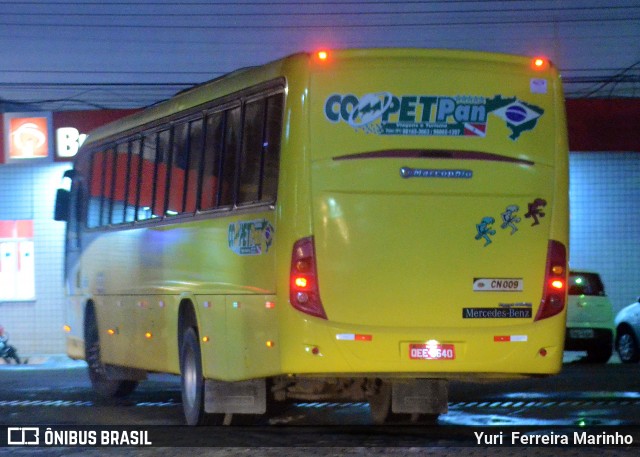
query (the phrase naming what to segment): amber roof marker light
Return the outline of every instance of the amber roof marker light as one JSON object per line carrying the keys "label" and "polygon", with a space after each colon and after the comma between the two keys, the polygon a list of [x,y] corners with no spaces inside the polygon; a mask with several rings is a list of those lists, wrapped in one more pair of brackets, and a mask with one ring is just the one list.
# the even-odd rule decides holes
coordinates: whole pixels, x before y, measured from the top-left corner
{"label": "amber roof marker light", "polygon": [[327,51],[323,50],[316,52],[316,54],[317,58],[321,61],[325,61],[328,59],[329,55]]}
{"label": "amber roof marker light", "polygon": [[549,68],[550,66],[550,62],[547,58],[543,57],[536,57],[532,59],[531,65],[534,70],[545,70]]}

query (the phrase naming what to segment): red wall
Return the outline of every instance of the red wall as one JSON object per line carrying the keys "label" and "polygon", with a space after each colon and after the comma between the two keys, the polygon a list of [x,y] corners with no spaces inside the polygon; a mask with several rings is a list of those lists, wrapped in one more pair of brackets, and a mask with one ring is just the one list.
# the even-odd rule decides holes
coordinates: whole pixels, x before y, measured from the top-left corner
{"label": "red wall", "polygon": [[640,152],[640,99],[567,99],[566,104],[569,138],[569,151],[631,151]]}

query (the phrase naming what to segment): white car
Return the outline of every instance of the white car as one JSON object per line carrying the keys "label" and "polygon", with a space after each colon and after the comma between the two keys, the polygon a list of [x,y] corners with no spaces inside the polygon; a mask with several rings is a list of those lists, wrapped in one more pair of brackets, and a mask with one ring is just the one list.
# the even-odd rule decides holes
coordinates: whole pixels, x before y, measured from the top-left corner
{"label": "white car", "polygon": [[582,271],[570,271],[568,296],[565,350],[572,351],[587,351],[586,361],[594,363],[606,363],[612,354],[614,341],[614,314],[612,304],[606,295],[603,283],[598,273]]}
{"label": "white car", "polygon": [[622,362],[625,363],[635,363],[640,361],[640,348],[639,344],[640,338],[640,296],[637,302],[627,306],[619,311],[615,319],[616,335],[616,349]]}

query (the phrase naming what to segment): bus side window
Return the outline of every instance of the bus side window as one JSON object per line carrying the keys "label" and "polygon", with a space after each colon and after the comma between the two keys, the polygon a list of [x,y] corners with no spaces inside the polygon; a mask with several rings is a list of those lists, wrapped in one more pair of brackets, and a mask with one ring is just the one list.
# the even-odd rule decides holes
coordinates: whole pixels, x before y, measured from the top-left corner
{"label": "bus side window", "polygon": [[179,214],[183,212],[185,175],[188,165],[189,160],[188,153],[188,124],[184,122],[174,126],[172,146],[172,152],[169,182],[168,189],[168,206],[166,212],[167,215],[171,216]]}
{"label": "bus side window", "polygon": [[129,156],[128,175],[128,180],[126,184],[125,206],[124,217],[124,222],[132,222],[135,220],[137,197],[139,185],[140,153],[141,143],[140,139],[134,139],[129,142],[129,148],[130,152]]}
{"label": "bus side window", "polygon": [[203,135],[203,119],[198,119],[189,123],[189,161],[185,183],[185,187],[183,207],[185,213],[195,213],[197,206],[198,189],[200,178],[200,173],[202,158],[204,140]]}
{"label": "bus side window", "polygon": [[165,214],[166,195],[167,187],[169,184],[168,177],[169,179],[168,166],[170,163],[170,138],[171,134],[170,130],[164,130],[158,133],[157,147],[156,151],[157,155],[156,175],[154,191],[154,197],[152,209],[153,217],[161,217]]}
{"label": "bus side window", "polygon": [[226,117],[224,149],[224,155],[222,161],[222,181],[220,189],[220,193],[219,206],[231,206],[234,202],[235,179],[236,173],[236,162],[239,150],[241,139],[241,108],[238,106],[227,111]]}
{"label": "bus side window", "polygon": [[87,201],[87,228],[94,228],[100,226],[101,216],[101,208],[103,192],[104,163],[105,155],[103,151],[95,151],[92,156],[90,181],[89,184],[89,193]]}
{"label": "bus side window", "polygon": [[128,142],[117,144],[116,155],[112,193],[111,214],[111,224],[119,224],[124,222],[125,198],[125,192],[127,187],[127,183],[129,160],[129,146]]}
{"label": "bus side window", "polygon": [[69,208],[69,215],[67,227],[67,248],[73,249],[80,247],[80,231],[81,221],[80,217],[82,210],[81,206],[83,199],[83,187],[79,179],[74,179],[72,182],[69,197],[70,195]]}
{"label": "bus side window", "polygon": [[239,177],[238,200],[238,205],[254,203],[259,200],[262,162],[263,138],[265,114],[265,99],[262,99],[250,102],[245,105],[243,129],[242,154],[240,158]]}
{"label": "bus side window", "polygon": [[202,166],[203,170],[200,201],[200,210],[207,210],[217,208],[218,191],[218,187],[220,179],[220,166],[221,154],[224,142],[225,111],[219,111],[207,115],[206,122],[206,133],[203,162]]}
{"label": "bus side window", "polygon": [[276,201],[278,182],[281,140],[283,119],[283,94],[281,93],[267,97],[267,109],[263,150],[263,159],[262,182],[261,188],[260,201],[272,203]]}
{"label": "bus side window", "polygon": [[110,215],[111,215],[113,192],[113,183],[115,179],[115,153],[114,149],[110,148],[104,152],[105,156],[104,165],[101,207],[100,215],[101,214],[100,226],[105,226],[109,225],[111,220]]}
{"label": "bus side window", "polygon": [[143,137],[142,148],[142,162],[140,166],[140,180],[138,192],[137,209],[136,219],[140,221],[149,219],[153,217],[151,208],[152,209],[154,198],[154,191],[156,187],[156,152],[157,136],[156,132],[149,132]]}

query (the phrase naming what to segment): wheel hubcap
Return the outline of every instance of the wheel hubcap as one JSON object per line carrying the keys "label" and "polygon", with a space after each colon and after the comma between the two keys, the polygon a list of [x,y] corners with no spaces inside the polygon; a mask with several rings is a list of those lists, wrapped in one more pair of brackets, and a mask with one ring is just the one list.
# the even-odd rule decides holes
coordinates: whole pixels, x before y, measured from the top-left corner
{"label": "wheel hubcap", "polygon": [[193,406],[196,400],[197,378],[197,372],[195,364],[193,351],[189,350],[185,357],[183,369],[184,369],[183,377],[184,381],[184,401],[186,401],[188,405]]}
{"label": "wheel hubcap", "polygon": [[627,360],[631,359],[634,355],[634,343],[632,337],[628,334],[624,334],[619,338],[618,348],[621,358]]}

